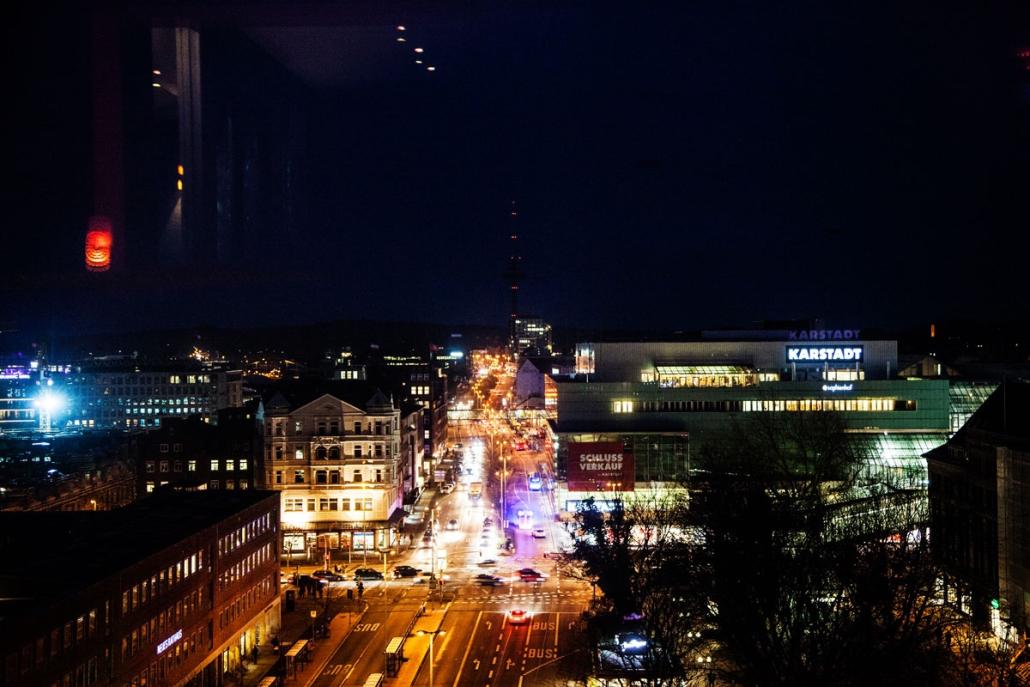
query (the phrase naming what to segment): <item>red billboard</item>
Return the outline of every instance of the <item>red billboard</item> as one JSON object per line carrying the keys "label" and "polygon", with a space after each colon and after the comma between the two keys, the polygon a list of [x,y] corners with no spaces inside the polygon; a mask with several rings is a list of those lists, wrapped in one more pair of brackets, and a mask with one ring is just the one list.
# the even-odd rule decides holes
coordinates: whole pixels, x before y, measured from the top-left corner
{"label": "red billboard", "polygon": [[578,442],[569,444],[568,449],[567,482],[569,491],[633,491],[635,482],[634,462],[632,453],[625,451],[621,442]]}

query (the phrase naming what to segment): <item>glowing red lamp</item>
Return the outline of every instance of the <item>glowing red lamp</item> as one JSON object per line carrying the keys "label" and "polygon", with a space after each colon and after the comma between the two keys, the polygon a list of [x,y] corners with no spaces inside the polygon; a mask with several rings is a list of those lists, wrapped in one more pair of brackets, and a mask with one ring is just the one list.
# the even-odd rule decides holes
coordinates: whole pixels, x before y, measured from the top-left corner
{"label": "glowing red lamp", "polygon": [[87,270],[93,272],[103,272],[109,270],[111,261],[112,231],[110,218],[100,216],[94,216],[89,219],[85,245],[85,265]]}

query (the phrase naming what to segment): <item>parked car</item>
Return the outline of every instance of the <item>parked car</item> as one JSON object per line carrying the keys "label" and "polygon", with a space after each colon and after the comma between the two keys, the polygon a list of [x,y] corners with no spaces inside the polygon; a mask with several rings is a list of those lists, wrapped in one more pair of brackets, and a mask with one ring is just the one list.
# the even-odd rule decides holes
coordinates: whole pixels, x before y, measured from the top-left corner
{"label": "parked car", "polygon": [[535,528],[532,533],[533,538],[542,539],[547,537],[546,531],[542,528]]}
{"label": "parked car", "polygon": [[420,570],[408,565],[400,565],[395,567],[393,573],[395,578],[401,578],[416,577],[421,572]]}
{"label": "parked car", "polygon": [[454,488],[454,484],[445,484],[440,487],[440,492],[443,494],[449,494],[453,492]]}
{"label": "parked car", "polygon": [[369,568],[359,568],[354,573],[354,580],[383,580],[383,573],[377,570]]}
{"label": "parked car", "polygon": [[481,567],[488,567],[497,565],[497,560],[490,558],[479,560],[478,565]]}
{"label": "parked car", "polygon": [[458,521],[455,519],[451,519],[448,523],[447,525],[447,529],[450,530],[457,530],[458,528]]}
{"label": "parked car", "polygon": [[312,573],[313,577],[332,582],[342,581],[346,580],[344,576],[332,571],[322,570],[317,570]]}
{"label": "parked car", "polygon": [[486,586],[498,586],[503,584],[503,579],[499,576],[483,573],[478,575],[474,578],[479,585]]}

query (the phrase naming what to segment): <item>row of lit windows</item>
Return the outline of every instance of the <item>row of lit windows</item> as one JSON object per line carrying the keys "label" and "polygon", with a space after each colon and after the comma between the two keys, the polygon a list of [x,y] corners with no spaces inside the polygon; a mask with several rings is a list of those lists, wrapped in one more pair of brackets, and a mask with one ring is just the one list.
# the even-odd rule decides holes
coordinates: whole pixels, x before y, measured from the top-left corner
{"label": "row of lit windows", "polygon": [[[208,489],[216,490],[223,487],[227,490],[234,490],[238,484],[239,490],[245,490],[249,488],[249,480],[242,479],[237,481],[233,480],[225,480],[222,482],[219,480],[210,480],[208,484]],[[146,493],[153,493],[157,486],[164,486],[170,483],[166,480],[158,482],[150,481],[145,482]]]}
{"label": "row of lit windows", "polygon": [[145,669],[125,682],[126,687],[155,687],[162,684],[167,684],[165,680],[167,674],[190,657],[202,649],[205,644],[203,629],[198,629],[168,648],[157,660],[153,662]]}
{"label": "row of lit windows", "polygon": [[256,585],[239,596],[219,611],[219,628],[223,628],[231,625],[249,609],[258,604],[262,604],[271,594],[278,591],[278,583],[270,575],[260,579]]}
{"label": "row of lit windows", "polygon": [[755,400],[683,400],[643,401],[617,400],[612,402],[612,412],[617,414],[639,412],[802,412],[825,411],[848,412],[877,412],[910,411],[916,410],[916,402],[911,400],[898,400],[890,398],[850,398],[846,399],[818,399],[782,400],[769,399]]}
{"label": "row of lit windows", "polygon": [[166,633],[180,627],[196,614],[203,611],[205,603],[204,598],[204,587],[200,586],[158,613],[121,638],[121,657],[122,661],[135,655],[141,650],[147,650],[149,645],[159,641],[164,638]]}
{"label": "row of lit windows", "polygon": [[221,557],[228,554],[246,543],[248,540],[267,532],[272,528],[271,513],[266,513],[228,534],[218,539],[218,556]]}
{"label": "row of lit windows", "polygon": [[218,575],[218,588],[223,589],[250,574],[254,569],[270,560],[272,556],[272,544],[266,544],[227,568]]}
{"label": "row of lit windows", "polygon": [[316,506],[318,511],[373,511],[373,498],[358,498],[352,499],[344,497],[339,499],[335,498],[288,498],[284,499],[284,512],[316,512]]}
{"label": "row of lit windows", "polygon": [[[378,419],[364,423],[357,420],[353,422],[353,434],[365,434],[384,435],[390,433],[392,424],[392,431],[396,432],[399,428],[399,421],[396,416],[391,419]],[[315,424],[315,434],[321,436],[336,436],[340,435],[339,429],[340,425],[338,420],[317,420]],[[285,431],[287,424],[284,420],[269,421],[266,426],[268,435],[281,436],[286,436]],[[303,420],[293,420],[293,434],[298,435],[305,433]]]}
{"label": "row of lit windows", "polygon": [[[373,469],[368,468],[356,468],[351,471],[352,479],[348,481],[358,483],[369,481],[381,484],[384,480],[384,469],[377,467]],[[343,471],[337,470],[314,470],[314,484],[340,484]],[[292,484],[305,484],[307,479],[305,470],[293,470]],[[283,484],[286,471],[276,470],[274,474],[275,484],[279,485]],[[369,480],[365,479],[365,469],[367,469]]]}
{"label": "row of lit windows", "polygon": [[[216,472],[220,470],[220,464],[224,465],[224,471],[235,471],[237,466],[240,471],[247,471],[249,468],[249,459],[227,460],[221,462],[217,459],[211,459],[209,464],[211,472]],[[145,461],[145,469],[147,473],[154,473],[156,466],[162,474],[169,472],[169,468],[173,467],[175,472],[183,472],[183,461],[175,461],[171,463],[167,460],[158,461]],[[197,468],[197,460],[185,460],[186,471],[191,472],[195,472]]]}
{"label": "row of lit windows", "polygon": [[159,573],[144,579],[130,588],[123,590],[121,598],[121,612],[123,616],[132,611],[136,610],[149,602],[156,600],[158,596],[165,593],[180,582],[204,568],[204,550],[200,549],[173,565],[169,565],[167,569],[162,568]]}
{"label": "row of lit windows", "polygon": [[[327,460],[334,461],[352,457],[356,458],[367,457],[388,457],[392,455],[393,449],[392,442],[370,444],[346,444],[347,453],[343,453],[340,446],[316,446],[314,452],[314,458],[318,460]],[[286,459],[286,446],[274,446],[275,460],[281,461]],[[293,454],[294,460],[305,460],[305,448],[295,448]]]}

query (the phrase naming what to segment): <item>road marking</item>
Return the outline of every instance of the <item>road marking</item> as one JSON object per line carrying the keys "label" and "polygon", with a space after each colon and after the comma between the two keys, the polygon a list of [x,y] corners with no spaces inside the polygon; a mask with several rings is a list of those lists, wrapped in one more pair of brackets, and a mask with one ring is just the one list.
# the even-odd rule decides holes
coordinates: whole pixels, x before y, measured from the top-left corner
{"label": "road marking", "polygon": [[[471,634],[454,682],[452,687],[456,687],[460,678],[471,648],[475,633],[483,613],[481,610],[478,614]],[[480,662],[478,659],[474,659],[475,665],[475,670],[478,670]]]}
{"label": "road marking", "polygon": [[497,656],[496,655],[492,658],[491,665],[496,665],[497,660]]}

